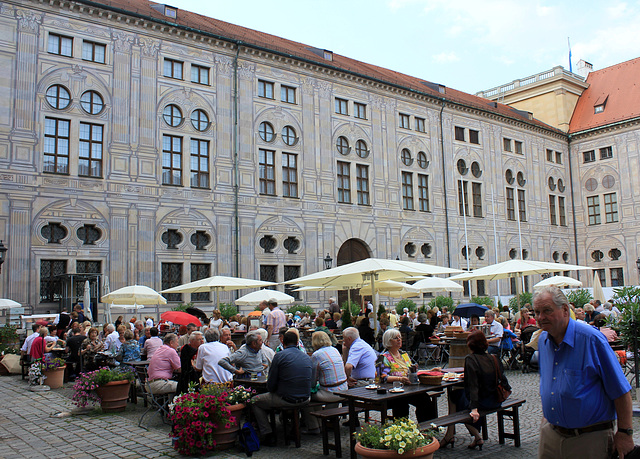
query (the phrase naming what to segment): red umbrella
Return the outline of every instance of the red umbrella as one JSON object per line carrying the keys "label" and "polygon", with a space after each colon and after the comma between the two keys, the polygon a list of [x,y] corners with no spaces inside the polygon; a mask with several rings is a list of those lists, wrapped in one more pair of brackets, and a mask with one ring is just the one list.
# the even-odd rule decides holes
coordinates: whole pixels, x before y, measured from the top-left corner
{"label": "red umbrella", "polygon": [[35,323],[42,326],[48,326],[49,324],[48,320],[40,319],[35,322]]}
{"label": "red umbrella", "polygon": [[202,325],[200,321],[196,316],[180,311],[168,311],[161,314],[161,318],[166,321],[172,322],[172,323],[180,325],[186,325],[192,323],[199,327]]}

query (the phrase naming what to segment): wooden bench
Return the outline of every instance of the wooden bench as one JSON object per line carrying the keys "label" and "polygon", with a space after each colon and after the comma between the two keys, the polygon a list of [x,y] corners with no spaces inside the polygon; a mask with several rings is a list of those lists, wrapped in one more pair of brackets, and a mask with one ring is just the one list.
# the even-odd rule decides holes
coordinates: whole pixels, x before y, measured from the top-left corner
{"label": "wooden bench", "polygon": [[[347,406],[336,408],[326,409],[311,412],[310,414],[316,417],[321,421],[321,425],[323,446],[323,455],[328,455],[330,450],[335,450],[337,458],[342,458],[342,453],[340,435],[340,419],[341,417],[349,414],[349,407]],[[334,433],[334,444],[329,443],[329,432],[330,428]],[[364,408],[356,407],[356,413],[362,412]]]}
{"label": "wooden bench", "polygon": [[[497,412],[499,443],[504,444],[506,438],[513,439],[515,447],[520,447],[521,443],[519,417],[519,409],[526,401],[525,399],[507,399],[499,408],[488,410],[479,410],[480,418],[482,422],[481,428],[482,432],[482,436],[484,440],[488,439],[486,416]],[[439,427],[446,427],[460,423],[472,423],[472,419],[470,415],[470,410],[464,410],[421,423],[419,425],[420,430],[427,430],[434,424]],[[505,432],[504,421],[505,417],[511,420],[513,428],[512,432]]]}

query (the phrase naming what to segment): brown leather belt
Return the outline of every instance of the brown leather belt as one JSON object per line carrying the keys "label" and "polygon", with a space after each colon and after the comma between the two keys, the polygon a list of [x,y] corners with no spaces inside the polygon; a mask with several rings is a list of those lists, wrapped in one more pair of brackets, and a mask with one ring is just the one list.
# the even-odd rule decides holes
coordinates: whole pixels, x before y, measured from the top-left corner
{"label": "brown leather belt", "polygon": [[336,387],[341,385],[348,381],[345,378],[345,380],[337,382],[337,383],[327,385],[323,384],[320,384],[320,386],[325,387]]}
{"label": "brown leather belt", "polygon": [[556,431],[561,434],[567,436],[578,436],[587,433],[606,430],[613,429],[613,421],[608,421],[601,423],[592,425],[587,427],[581,428],[570,429],[554,425],[551,427]]}
{"label": "brown leather belt", "polygon": [[168,381],[168,379],[164,378],[155,378],[157,379],[153,379],[147,380],[147,383],[149,383],[157,381]]}

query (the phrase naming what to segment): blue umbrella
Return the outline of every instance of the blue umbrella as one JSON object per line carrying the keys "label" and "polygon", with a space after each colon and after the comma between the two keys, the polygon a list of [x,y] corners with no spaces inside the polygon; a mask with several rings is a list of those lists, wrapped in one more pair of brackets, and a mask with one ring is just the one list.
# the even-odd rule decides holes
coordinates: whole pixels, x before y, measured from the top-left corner
{"label": "blue umbrella", "polygon": [[473,315],[484,316],[484,312],[488,310],[489,308],[485,306],[474,303],[464,303],[466,304],[461,304],[457,306],[452,315],[461,316],[459,317],[469,318]]}

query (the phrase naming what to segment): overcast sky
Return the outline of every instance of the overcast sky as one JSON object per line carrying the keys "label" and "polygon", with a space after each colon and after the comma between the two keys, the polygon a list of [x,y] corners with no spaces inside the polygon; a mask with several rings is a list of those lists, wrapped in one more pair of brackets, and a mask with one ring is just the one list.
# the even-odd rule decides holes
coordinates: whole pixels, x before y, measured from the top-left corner
{"label": "overcast sky", "polygon": [[570,36],[574,72],[578,61],[584,59],[599,69],[640,56],[640,0],[627,2],[590,0],[578,1],[446,0],[331,0],[316,1],[302,0],[225,0],[166,0],[170,5],[337,53],[471,93],[490,88],[538,73],[559,65],[569,69],[569,50],[567,40]]}

